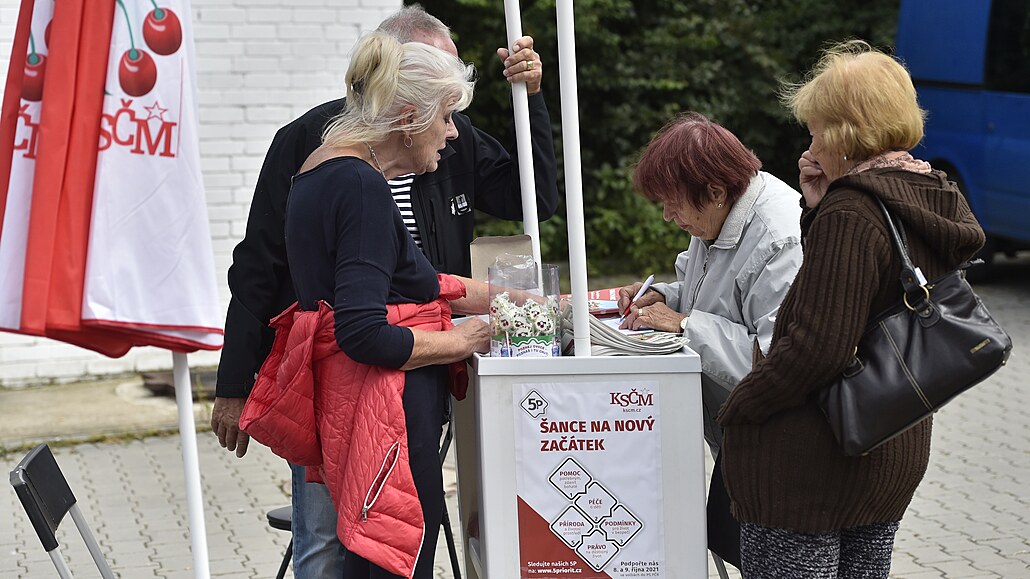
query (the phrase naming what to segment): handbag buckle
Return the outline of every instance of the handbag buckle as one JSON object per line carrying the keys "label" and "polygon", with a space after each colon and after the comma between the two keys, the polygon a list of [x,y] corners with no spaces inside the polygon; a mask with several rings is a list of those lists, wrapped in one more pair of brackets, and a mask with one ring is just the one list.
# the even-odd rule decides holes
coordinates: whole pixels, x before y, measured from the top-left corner
{"label": "handbag buckle", "polygon": [[[911,304],[908,299],[908,294],[907,292],[903,294],[903,301],[905,306],[911,311],[916,312],[917,308]],[[923,301],[928,303],[930,299],[930,293],[928,289],[925,284],[918,287],[924,291],[924,297]]]}
{"label": "handbag buckle", "polygon": [[849,378],[858,374],[864,369],[864,365],[857,355],[858,353],[858,347],[856,346],[853,352],[852,359],[842,372],[844,376]]}

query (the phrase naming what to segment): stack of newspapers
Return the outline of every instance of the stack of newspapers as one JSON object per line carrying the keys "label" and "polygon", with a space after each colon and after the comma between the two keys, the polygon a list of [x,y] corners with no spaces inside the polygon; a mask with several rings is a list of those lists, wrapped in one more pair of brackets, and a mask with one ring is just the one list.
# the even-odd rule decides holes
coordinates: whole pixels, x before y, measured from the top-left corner
{"label": "stack of newspapers", "polygon": [[[656,331],[642,332],[628,332],[620,330],[592,315],[588,315],[590,328],[591,350],[592,355],[599,356],[624,355],[662,355],[681,351],[689,341],[680,334]],[[563,325],[563,352],[572,354],[574,329],[572,309],[567,303],[562,307]]]}

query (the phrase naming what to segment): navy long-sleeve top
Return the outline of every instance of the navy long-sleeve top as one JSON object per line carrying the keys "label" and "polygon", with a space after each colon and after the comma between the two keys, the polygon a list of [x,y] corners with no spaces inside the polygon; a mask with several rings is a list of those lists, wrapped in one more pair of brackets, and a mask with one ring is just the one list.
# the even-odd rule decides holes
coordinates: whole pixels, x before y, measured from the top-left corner
{"label": "navy long-sleeve top", "polygon": [[406,228],[384,177],[364,161],[355,157],[344,156],[331,159],[294,177],[286,213],[286,250],[296,295],[302,309],[315,310],[320,299],[334,307],[335,335],[341,350],[354,360],[365,364],[399,368],[410,359],[414,338],[410,329],[386,323],[386,305],[400,303],[426,303],[439,297],[439,286],[435,269],[415,244]]}

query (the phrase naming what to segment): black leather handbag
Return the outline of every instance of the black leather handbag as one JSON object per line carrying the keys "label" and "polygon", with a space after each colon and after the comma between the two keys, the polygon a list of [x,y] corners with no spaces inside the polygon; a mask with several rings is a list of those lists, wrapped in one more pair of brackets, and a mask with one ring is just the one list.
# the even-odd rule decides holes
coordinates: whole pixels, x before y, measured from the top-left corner
{"label": "black leather handbag", "polygon": [[902,260],[901,282],[904,292],[901,302],[878,316],[869,323],[857,347],[852,361],[836,382],[819,391],[818,401],[846,455],[853,456],[865,454],[917,424],[959,394],[990,376],[1005,363],[1012,348],[1011,339],[992,317],[966,280],[962,270],[955,270],[928,284],[919,269],[913,265],[907,252],[903,228],[895,223],[886,207],[878,198],[892,241]]}

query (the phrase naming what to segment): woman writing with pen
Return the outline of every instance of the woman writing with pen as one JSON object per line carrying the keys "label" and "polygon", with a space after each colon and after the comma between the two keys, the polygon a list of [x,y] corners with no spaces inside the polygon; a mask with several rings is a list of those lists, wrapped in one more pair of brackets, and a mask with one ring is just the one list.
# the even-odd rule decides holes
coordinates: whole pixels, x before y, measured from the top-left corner
{"label": "woman writing with pen", "polygon": [[647,199],[662,204],[665,221],[673,221],[692,236],[687,250],[676,258],[676,282],[655,283],[634,301],[643,284],[639,283],[620,289],[620,310],[630,309],[622,327],[634,329],[644,327],[673,332],[682,332],[701,359],[705,436],[715,457],[723,440],[715,416],[733,388],[751,370],[753,347],[769,348],[776,312],[801,263],[799,193],[771,175],[760,171],[761,161],[729,131],[698,113],[688,113],[673,120],[652,139],[634,170],[634,187]]}

